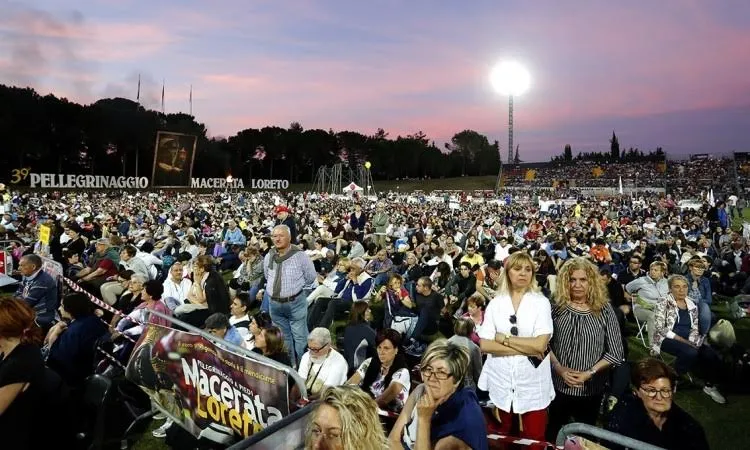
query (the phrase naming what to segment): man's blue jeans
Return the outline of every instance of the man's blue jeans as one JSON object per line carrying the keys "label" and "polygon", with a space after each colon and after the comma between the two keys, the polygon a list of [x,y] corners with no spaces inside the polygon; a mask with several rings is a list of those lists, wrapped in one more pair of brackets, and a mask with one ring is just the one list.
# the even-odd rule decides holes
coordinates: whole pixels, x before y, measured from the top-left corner
{"label": "man's blue jeans", "polygon": [[279,327],[283,334],[290,356],[293,366],[296,367],[306,350],[308,334],[307,321],[307,305],[306,298],[309,291],[303,290],[297,296],[294,300],[286,303],[280,303],[270,299],[270,315],[274,324]]}

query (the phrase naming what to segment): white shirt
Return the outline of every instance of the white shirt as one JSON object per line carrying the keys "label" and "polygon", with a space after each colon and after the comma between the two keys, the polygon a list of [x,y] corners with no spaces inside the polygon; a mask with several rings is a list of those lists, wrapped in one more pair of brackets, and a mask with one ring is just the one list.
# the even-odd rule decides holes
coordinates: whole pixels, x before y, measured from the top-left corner
{"label": "white shirt", "polygon": [[161,266],[162,262],[159,258],[151,254],[139,251],[136,253],[136,257],[142,260],[146,265],[148,269],[149,273],[150,279],[155,279],[158,273],[156,266]]}
{"label": "white shirt", "polygon": [[[488,355],[478,382],[478,388],[489,391],[490,400],[501,410],[518,414],[540,410],[547,408],[555,396],[551,373],[550,357],[546,357],[536,369],[526,356],[517,355],[509,356],[498,356]],[[515,315],[517,319],[518,335],[522,337],[534,337],[553,333],[553,325],[550,302],[543,294],[527,292],[523,297]],[[480,339],[494,340],[497,332],[510,335],[511,328],[510,317],[514,312],[511,299],[508,294],[501,294],[490,301],[484,316],[484,321],[478,332]]]}
{"label": "white shirt", "polygon": [[495,247],[495,257],[494,259],[498,261],[504,261],[509,255],[509,250],[513,247],[509,244],[506,244],[505,248],[501,244],[497,243]]}
{"label": "white shirt", "polygon": [[319,363],[312,363],[310,357],[310,351],[304,353],[300,361],[298,374],[306,381],[306,387],[309,394],[317,394],[326,386],[332,387],[342,385],[346,382],[347,378],[348,366],[344,357],[334,349],[330,349],[329,354]]}
{"label": "white shirt", "polygon": [[179,304],[183,304],[192,286],[192,281],[186,278],[182,278],[179,284],[173,281],[170,277],[163,282],[164,291],[161,298],[173,298],[179,302]]}

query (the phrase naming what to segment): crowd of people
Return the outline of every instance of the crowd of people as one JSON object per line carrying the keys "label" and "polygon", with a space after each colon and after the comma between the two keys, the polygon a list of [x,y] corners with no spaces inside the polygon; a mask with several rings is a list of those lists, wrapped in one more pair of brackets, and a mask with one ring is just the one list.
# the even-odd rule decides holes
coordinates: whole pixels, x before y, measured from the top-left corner
{"label": "crowd of people", "polygon": [[503,172],[505,186],[530,188],[563,187],[575,190],[582,188],[604,188],[619,189],[620,180],[625,189],[633,189],[646,190],[650,187],[662,188],[682,199],[698,197],[702,191],[714,190],[718,193],[728,194],[739,186],[747,186],[746,182],[750,173],[750,165],[743,154],[735,158],[716,158],[706,155],[702,155],[685,160],[672,160],[637,163],[580,161],[575,164],[552,163],[509,166]]}
{"label": "crowd of people", "polygon": [[[487,448],[487,433],[509,434],[540,441],[552,441],[566,422],[600,423],[616,432],[668,448],[708,448],[700,424],[671,401],[680,374],[697,373],[705,380],[704,393],[718,404],[724,404],[722,362],[706,336],[716,320],[710,309],[714,295],[750,294],[748,240],[731,227],[742,220],[742,207],[719,198],[696,209],[679,209],[671,196],[645,194],[638,202],[628,197],[579,198],[573,203],[543,200],[533,193],[469,202],[406,202],[406,196],[390,192],[372,200],[315,193],[68,193],[5,193],[1,234],[15,260],[19,283],[14,293],[0,301],[0,431],[4,435],[32,412],[41,390],[32,390],[46,364],[71,386],[78,386],[93,372],[94,344],[105,335],[113,341],[113,358],[126,363],[134,342],[149,324],[169,326],[169,321],[149,311],[169,315],[298,370],[310,399],[320,399],[308,437],[311,442],[339,443],[339,448],[428,447]],[[59,261],[67,278],[117,311],[97,310],[85,293],[59,293],[60,284],[42,270],[41,255]],[[653,358],[628,365],[627,321],[634,321]],[[359,408],[366,428],[352,420],[346,408]],[[109,376],[118,376],[118,366],[102,362],[101,371]],[[153,435],[164,438],[173,425],[168,419]],[[38,240],[41,225],[50,229],[49,242]],[[660,352],[677,357],[671,366],[658,359]],[[375,423],[379,409],[383,414],[386,429]]]}

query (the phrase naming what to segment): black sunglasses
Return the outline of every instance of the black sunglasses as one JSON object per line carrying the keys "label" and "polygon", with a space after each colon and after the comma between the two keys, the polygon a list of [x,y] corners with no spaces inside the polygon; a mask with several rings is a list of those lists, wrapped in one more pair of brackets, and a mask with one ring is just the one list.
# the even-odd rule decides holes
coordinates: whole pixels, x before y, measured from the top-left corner
{"label": "black sunglasses", "polygon": [[514,325],[511,327],[510,334],[514,336],[518,336],[518,329],[516,325],[517,321],[517,318],[515,314],[512,314],[509,319],[511,324]]}

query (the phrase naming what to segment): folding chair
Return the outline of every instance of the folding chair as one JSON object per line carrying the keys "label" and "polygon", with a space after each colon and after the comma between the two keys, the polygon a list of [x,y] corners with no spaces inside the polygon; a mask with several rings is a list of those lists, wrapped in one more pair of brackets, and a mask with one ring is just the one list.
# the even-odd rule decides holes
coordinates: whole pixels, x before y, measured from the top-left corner
{"label": "folding chair", "polygon": [[641,307],[637,305],[637,301],[632,302],[632,312],[637,324],[638,331],[636,337],[640,339],[644,347],[648,349],[649,347],[646,341],[644,334],[646,330],[647,324],[646,322],[641,323],[637,316],[636,310]]}

